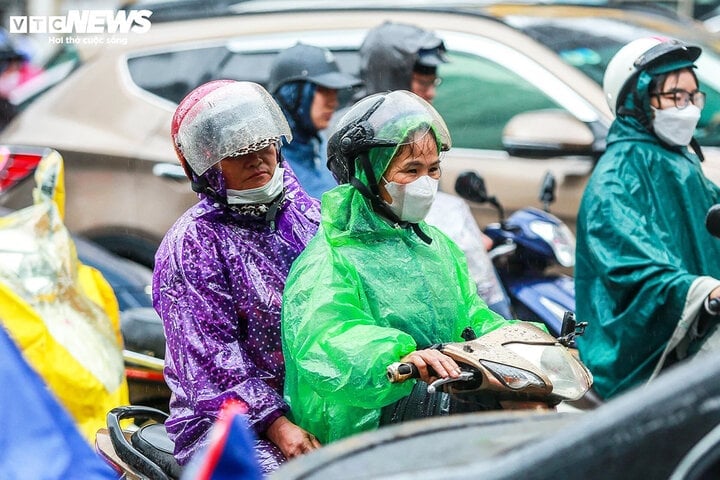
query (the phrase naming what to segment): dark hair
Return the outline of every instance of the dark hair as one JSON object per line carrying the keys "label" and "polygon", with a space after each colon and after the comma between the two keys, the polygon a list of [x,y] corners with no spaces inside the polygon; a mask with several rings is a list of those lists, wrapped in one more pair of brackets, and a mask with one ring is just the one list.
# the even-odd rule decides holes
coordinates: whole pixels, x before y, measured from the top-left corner
{"label": "dark hair", "polygon": [[694,69],[689,67],[685,67],[680,69],[652,76],[651,80],[648,86],[648,92],[652,95],[660,91],[665,83],[669,75],[675,74],[679,74],[680,71],[686,70],[690,72],[694,78],[697,85],[699,86],[699,82],[696,73]]}
{"label": "dark hair", "polygon": [[413,72],[420,74],[427,75],[435,75],[437,72],[437,66],[432,66],[424,65],[418,62],[416,62],[413,67]]}

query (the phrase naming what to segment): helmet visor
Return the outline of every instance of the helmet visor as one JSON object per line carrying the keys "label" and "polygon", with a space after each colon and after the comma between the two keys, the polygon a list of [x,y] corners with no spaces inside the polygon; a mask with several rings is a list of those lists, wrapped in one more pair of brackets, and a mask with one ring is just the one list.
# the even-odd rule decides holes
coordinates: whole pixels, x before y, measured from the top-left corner
{"label": "helmet visor", "polygon": [[649,49],[635,60],[634,65],[637,70],[645,70],[654,75],[664,73],[681,68],[691,67],[701,54],[701,49],[696,46],[687,45],[679,40],[669,39]]}
{"label": "helmet visor", "polygon": [[[414,142],[423,134],[433,131],[437,138],[439,151],[447,151],[451,146],[451,138],[447,127],[441,116],[429,103],[417,96],[407,91],[396,91],[388,93],[381,93],[369,96],[359,102],[341,119],[341,124],[348,125],[359,122],[363,122],[369,127],[364,130],[374,138],[364,139],[367,146],[394,146],[399,147],[405,144]],[[411,130],[413,135],[407,136]]]}
{"label": "helmet visor", "polygon": [[178,145],[191,168],[196,174],[201,175],[224,158],[250,153],[262,149],[284,137],[289,143],[292,139],[290,129],[282,112],[274,100],[260,85],[249,82],[236,82],[210,92],[189,110],[178,129],[177,139]]}

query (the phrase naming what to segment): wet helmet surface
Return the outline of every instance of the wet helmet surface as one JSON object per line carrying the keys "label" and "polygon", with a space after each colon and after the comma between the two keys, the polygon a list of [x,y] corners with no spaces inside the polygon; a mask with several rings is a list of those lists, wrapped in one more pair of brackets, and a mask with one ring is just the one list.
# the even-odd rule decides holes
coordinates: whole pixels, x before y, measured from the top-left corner
{"label": "wet helmet surface", "polygon": [[181,101],[177,108],[171,124],[171,135],[179,159],[188,174],[192,172],[200,176],[225,157],[241,155],[262,149],[278,141],[283,137],[289,142],[292,138],[289,126],[277,103],[263,87],[256,83],[225,80],[217,80],[201,85],[191,92]]}

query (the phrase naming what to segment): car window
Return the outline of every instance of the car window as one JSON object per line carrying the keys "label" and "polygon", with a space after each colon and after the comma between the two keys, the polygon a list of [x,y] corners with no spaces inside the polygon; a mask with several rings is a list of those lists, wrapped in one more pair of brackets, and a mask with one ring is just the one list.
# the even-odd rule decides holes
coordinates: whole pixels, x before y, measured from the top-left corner
{"label": "car window", "polygon": [[264,83],[273,53],[254,52],[250,54],[232,52],[224,46],[209,47],[180,50],[133,57],[128,59],[128,69],[133,82],[142,89],[175,103],[179,103],[185,95],[197,86],[208,81],[219,78],[240,79]]}
{"label": "car window", "polygon": [[[128,59],[128,69],[133,82],[142,89],[174,103],[179,103],[186,94],[201,84],[214,79],[231,79],[255,82],[267,87],[268,76],[273,59],[277,54],[277,50],[259,51],[242,51],[230,50],[225,45],[164,52],[132,57]],[[336,50],[334,53],[340,69],[357,75],[359,64],[356,51],[346,50]]]}
{"label": "car window", "polygon": [[[525,33],[556,52],[563,61],[581,70],[601,86],[605,70],[611,59],[622,46],[638,37],[659,35],[647,25],[638,25],[624,22],[623,18],[589,17],[565,19],[545,17],[538,18],[520,17],[507,18],[508,22],[519,28]],[[720,88],[720,50],[715,47],[712,40],[702,36],[699,32],[688,32],[686,41],[701,46],[703,53],[697,63],[697,73],[701,88],[706,94],[706,104],[699,122],[696,137],[703,146],[720,146]]]}
{"label": "car window", "polygon": [[502,130],[509,120],[518,113],[549,108],[559,108],[560,106],[524,78],[510,70],[490,60],[473,55],[459,52],[449,52],[449,62],[440,66],[439,73],[443,80],[437,91],[434,105],[443,116],[452,134],[453,147],[502,150]]}

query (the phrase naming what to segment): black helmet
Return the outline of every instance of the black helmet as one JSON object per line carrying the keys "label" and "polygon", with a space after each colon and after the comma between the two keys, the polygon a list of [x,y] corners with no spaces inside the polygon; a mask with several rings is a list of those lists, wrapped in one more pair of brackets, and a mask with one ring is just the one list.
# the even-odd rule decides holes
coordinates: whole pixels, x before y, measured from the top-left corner
{"label": "black helmet", "polygon": [[330,49],[298,43],[296,45],[279,53],[274,60],[271,69],[268,84],[268,90],[274,94],[283,84],[294,81],[307,81],[323,87],[337,90],[351,87],[361,84],[361,80],[340,70]]}
{"label": "black helmet", "polygon": [[[440,151],[449,150],[451,143],[450,134],[444,121],[438,112],[427,102],[409,91],[398,90],[390,92],[374,94],[364,98],[352,107],[338,122],[328,141],[328,166],[339,184],[350,183],[355,176],[355,162],[375,147],[392,147],[392,150],[371,159],[365,159],[360,165],[366,180],[379,179],[387,167],[396,149],[404,143],[410,141],[409,133],[421,130],[426,133],[432,133],[435,137]],[[372,190],[377,186],[370,183],[368,187]]]}
{"label": "black helmet", "polygon": [[[429,134],[434,136],[438,151],[447,151],[451,145],[450,136],[445,122],[436,110],[427,102],[415,94],[405,90],[398,90],[385,93],[380,93],[368,96],[358,102],[340,119],[328,141],[328,167],[339,184],[349,183],[363,196],[369,200],[374,210],[397,224],[408,224],[397,216],[381,197],[378,183],[390,163],[402,145],[416,142],[422,136]],[[420,228],[417,223],[409,223],[417,235],[428,244],[432,241]]]}

